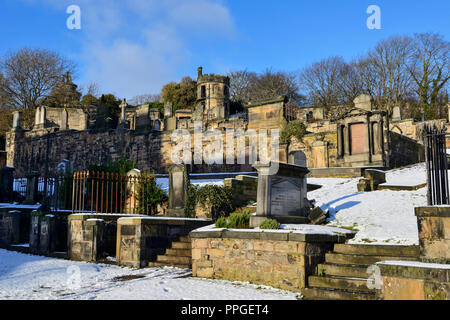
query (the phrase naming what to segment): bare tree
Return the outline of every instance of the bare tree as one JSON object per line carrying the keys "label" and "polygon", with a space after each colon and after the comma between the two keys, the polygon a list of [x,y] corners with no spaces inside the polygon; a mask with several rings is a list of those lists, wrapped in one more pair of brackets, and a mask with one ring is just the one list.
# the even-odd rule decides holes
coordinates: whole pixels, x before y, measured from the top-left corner
{"label": "bare tree", "polygon": [[342,92],[342,83],[347,67],[345,62],[342,57],[331,57],[312,64],[301,71],[299,79],[301,88],[307,92],[310,102],[315,105],[327,108],[338,105],[344,102],[344,96]]}
{"label": "bare tree", "polygon": [[60,56],[58,53],[44,49],[36,49],[24,48],[6,55],[0,63],[0,71],[5,75],[5,80],[2,86],[2,90],[7,94],[11,102],[15,107],[22,108],[26,110],[35,108],[38,104],[39,100],[47,95],[63,77],[67,72],[74,75],[75,69],[74,64]]}
{"label": "bare tree", "polygon": [[450,75],[450,63],[449,59],[450,43],[444,39],[441,35],[437,34],[426,33],[424,34],[414,34],[413,46],[414,48],[410,56],[410,61],[408,68],[414,81],[416,92],[428,118],[436,117],[436,109],[439,108],[438,103],[440,95],[448,86]]}
{"label": "bare tree", "polygon": [[255,82],[257,77],[256,73],[252,72],[248,72],[247,70],[240,70],[236,71],[232,71],[227,74],[230,79],[230,99],[233,101],[244,105],[244,104],[248,103],[251,99],[251,95],[250,91],[252,86]]}
{"label": "bare tree", "polygon": [[270,99],[279,96],[284,95],[288,97],[291,104],[296,105],[300,105],[305,101],[305,97],[299,93],[299,89],[297,75],[293,73],[283,72],[275,72],[268,68],[266,71],[254,78],[251,84],[249,92],[251,100],[261,100]]}
{"label": "bare tree", "polygon": [[157,102],[161,101],[161,95],[159,94],[141,94],[143,95],[138,95],[134,97],[130,100],[130,104],[135,105],[141,105],[146,103]]}
{"label": "bare tree", "polygon": [[367,56],[363,61],[361,65],[363,69],[362,74],[365,79],[365,85],[366,91],[370,93],[374,99],[376,104],[380,109],[389,110],[396,104],[403,105],[405,98],[410,90],[411,86],[411,76],[407,68],[407,60],[409,56],[411,48],[411,38],[404,36],[395,36],[379,42],[374,49],[369,52]]}

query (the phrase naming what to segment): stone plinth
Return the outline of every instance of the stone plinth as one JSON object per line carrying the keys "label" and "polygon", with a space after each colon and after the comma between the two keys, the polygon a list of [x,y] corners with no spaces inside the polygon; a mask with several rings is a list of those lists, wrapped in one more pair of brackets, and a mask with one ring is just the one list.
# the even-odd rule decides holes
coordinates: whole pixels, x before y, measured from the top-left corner
{"label": "stone plinth", "polygon": [[41,219],[40,226],[40,230],[39,253],[42,255],[49,255],[55,251],[56,243],[56,220],[54,215],[44,215]]}
{"label": "stone plinth", "polygon": [[425,262],[445,263],[450,264],[450,206],[430,206],[428,207],[419,207],[415,208],[415,214],[417,218],[419,234],[420,254],[421,260]]}
{"label": "stone plinth", "polygon": [[[311,208],[307,199],[307,189],[306,174],[310,173],[307,168],[291,164],[270,162],[269,164],[256,163],[254,166],[258,171],[257,208],[256,215],[252,216],[250,220],[250,227],[258,227],[261,222],[267,218],[275,219],[281,223],[308,223],[307,217]],[[278,166],[278,171],[272,169]]]}
{"label": "stone plinth", "polygon": [[300,292],[307,284],[307,277],[313,273],[317,265],[325,260],[325,253],[333,248],[334,243],[343,243],[348,237],[355,236],[344,229],[342,233],[337,233],[326,227],[321,227],[323,231],[311,232],[284,230],[268,230],[258,231],[252,230],[214,229],[209,227],[191,231],[190,236],[192,240],[192,269],[194,277],[221,279],[232,281],[248,281],[255,284],[262,284],[284,289]]}
{"label": "stone plinth", "polygon": [[5,209],[0,209],[0,248],[6,248],[10,245],[15,244],[20,244],[20,211],[9,210]]}
{"label": "stone plinth", "polygon": [[87,215],[70,215],[68,218],[68,255],[69,259],[79,261],[98,261],[104,258],[107,254],[106,250],[109,238],[108,233],[107,222],[99,216]]}
{"label": "stone plinth", "polygon": [[116,262],[121,265],[136,267],[147,267],[149,262],[156,261],[157,255],[164,254],[165,250],[169,247],[172,241],[176,241],[181,236],[186,236],[193,230],[211,223],[210,221],[201,219],[179,218],[149,217],[136,217],[132,218],[122,218],[118,219],[117,238]]}
{"label": "stone plinth", "polygon": [[41,233],[41,220],[44,215],[45,214],[41,212],[36,210],[31,213],[30,218],[30,228],[29,243],[29,247],[30,253],[35,254],[39,254],[40,235]]}
{"label": "stone plinth", "polygon": [[450,265],[425,263],[406,261],[385,261],[375,264],[380,268],[381,276],[381,289],[377,291],[378,298],[386,300],[450,300]]}

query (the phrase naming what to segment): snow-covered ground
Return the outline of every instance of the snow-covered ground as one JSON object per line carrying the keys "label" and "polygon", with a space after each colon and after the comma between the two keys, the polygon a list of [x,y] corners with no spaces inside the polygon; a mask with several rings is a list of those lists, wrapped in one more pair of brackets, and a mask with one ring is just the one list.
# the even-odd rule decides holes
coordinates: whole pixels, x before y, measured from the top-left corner
{"label": "snow-covered ground", "polygon": [[273,300],[294,300],[300,298],[298,294],[264,286],[252,285],[248,283],[192,278],[190,270],[169,267],[159,268],[134,269],[104,264],[95,264],[29,255],[0,249],[0,299],[38,299],[42,300],[51,299],[81,299],[92,300],[96,299],[119,300],[137,299],[162,300]]}
{"label": "snow-covered ground", "polygon": [[[385,190],[370,192],[358,193],[357,184],[360,178],[347,179],[329,178],[309,178],[307,182],[322,185],[322,188],[308,193],[308,199],[315,199],[317,204],[325,211],[329,209],[332,217],[328,226],[349,227],[359,231],[356,236],[349,243],[395,244],[418,245],[418,237],[417,220],[414,213],[414,207],[426,205],[426,187],[413,191],[397,191]],[[386,175],[387,185],[417,185],[426,182],[426,172],[424,162],[410,167],[388,171]]]}

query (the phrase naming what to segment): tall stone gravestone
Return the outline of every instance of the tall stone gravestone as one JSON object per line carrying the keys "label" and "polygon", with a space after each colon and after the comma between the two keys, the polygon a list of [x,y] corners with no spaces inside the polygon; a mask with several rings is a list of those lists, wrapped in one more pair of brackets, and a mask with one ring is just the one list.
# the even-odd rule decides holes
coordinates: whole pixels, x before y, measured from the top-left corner
{"label": "tall stone gravestone", "polygon": [[38,183],[40,173],[35,171],[31,172],[26,175],[27,180],[26,191],[26,198],[23,204],[32,205],[37,203],[38,191]]}
{"label": "tall stone gravestone", "polygon": [[393,108],[392,119],[394,121],[398,121],[402,120],[401,116],[401,112],[400,107],[396,106]]}
{"label": "tall stone gravestone", "polygon": [[188,166],[178,165],[174,164],[169,169],[169,204],[166,216],[177,217],[185,217],[184,210],[187,197],[188,187],[189,182],[187,178],[187,174]]}
{"label": "tall stone gravestone", "polygon": [[[307,199],[307,185],[306,176],[309,171],[306,167],[290,164],[269,162],[269,164],[257,163],[253,166],[258,172],[257,209],[256,214],[250,217],[250,227],[254,228],[259,226],[261,222],[268,218],[274,219],[281,223],[293,223],[297,224],[308,223],[308,215],[310,211],[309,201]],[[275,174],[271,174],[271,168],[278,165],[279,169]]]}
{"label": "tall stone gravestone", "polygon": [[12,201],[14,176],[13,177],[14,171],[15,169],[11,167],[3,167],[5,168],[0,168],[0,202],[5,203],[10,202]]}

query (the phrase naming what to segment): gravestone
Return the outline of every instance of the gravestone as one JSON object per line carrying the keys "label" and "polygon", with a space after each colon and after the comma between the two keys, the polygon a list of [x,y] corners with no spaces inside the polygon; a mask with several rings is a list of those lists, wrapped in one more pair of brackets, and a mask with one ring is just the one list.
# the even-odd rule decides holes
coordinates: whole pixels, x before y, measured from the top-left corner
{"label": "gravestone", "polygon": [[402,120],[401,116],[401,112],[400,107],[396,106],[393,109],[392,119],[393,121],[397,121]]}
{"label": "gravestone", "polygon": [[187,198],[187,194],[188,186],[189,182],[187,178],[187,173],[188,167],[186,166],[173,164],[169,169],[169,204],[166,216],[177,217],[185,217],[184,213],[185,203]]}
{"label": "gravestone", "polygon": [[[307,217],[310,211],[310,205],[307,199],[307,188],[306,175],[310,172],[306,167],[290,164],[272,162],[265,164],[259,162],[252,166],[258,171],[257,212],[250,218],[250,227],[258,227],[261,222],[268,218],[274,219],[281,223],[308,223],[309,219]],[[271,168],[278,166],[278,171],[274,174],[270,174]]]}
{"label": "gravestone", "polygon": [[372,97],[369,95],[365,94],[361,94],[355,98],[353,102],[354,102],[355,108],[361,109],[369,111],[373,110],[372,109]]}
{"label": "gravestone", "polygon": [[64,158],[57,166],[57,174],[62,176],[63,175],[69,175],[73,173],[73,166],[69,160],[65,159]]}
{"label": "gravestone", "polygon": [[5,167],[0,169],[0,202],[3,203],[11,202],[13,197],[13,186],[14,178],[13,174],[15,169],[12,167]]}
{"label": "gravestone", "polygon": [[21,112],[19,111],[15,111],[13,114],[13,126],[12,130],[15,131],[21,130]]}
{"label": "gravestone", "polygon": [[35,171],[31,172],[26,175],[27,180],[26,193],[26,198],[24,202],[24,204],[28,205],[32,205],[37,203],[38,191],[38,182],[40,173]]}
{"label": "gravestone", "polygon": [[34,210],[31,214],[30,220],[31,224],[30,223],[29,245],[30,253],[35,254],[39,254],[40,241],[41,225],[41,219],[43,215],[43,213],[36,210]]}

